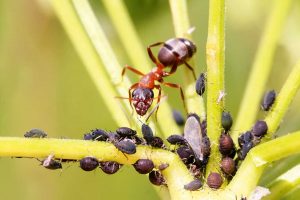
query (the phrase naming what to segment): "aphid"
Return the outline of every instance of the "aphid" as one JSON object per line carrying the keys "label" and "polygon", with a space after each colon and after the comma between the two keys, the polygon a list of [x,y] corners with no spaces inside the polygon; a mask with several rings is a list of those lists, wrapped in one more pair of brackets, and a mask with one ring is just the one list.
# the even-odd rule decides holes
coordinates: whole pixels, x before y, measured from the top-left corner
{"label": "aphid", "polygon": [[50,155],[45,159],[41,162],[42,166],[48,169],[54,170],[57,169],[61,169],[62,167],[61,163],[55,160],[54,159],[54,155],[50,154],[52,155]]}
{"label": "aphid", "polygon": [[122,137],[125,137],[132,136],[136,135],[136,131],[131,129],[127,127],[121,127],[117,129],[116,132],[116,133]]}
{"label": "aphid", "polygon": [[43,138],[47,137],[47,133],[41,129],[35,128],[30,130],[24,134],[24,137],[31,138]]}
{"label": "aphid", "polygon": [[209,187],[215,189],[219,189],[223,183],[223,180],[220,174],[219,173],[211,172],[208,177],[207,179],[207,183]]}
{"label": "aphid", "polygon": [[154,137],[152,129],[147,124],[143,124],[142,127],[142,131],[143,137],[146,141],[148,144],[152,141]]}
{"label": "aphid", "polygon": [[136,153],[136,145],[130,140],[126,139],[124,140],[118,141],[114,141],[113,143],[116,148],[122,152],[128,154],[132,154]]}
{"label": "aphid", "polygon": [[163,170],[164,170],[169,167],[169,164],[167,163],[163,163],[159,165],[158,168],[158,169],[162,171]]}
{"label": "aphid", "polygon": [[203,144],[203,139],[201,131],[200,122],[199,118],[197,115],[193,114],[194,115],[189,115],[186,121],[184,129],[184,137],[186,140],[189,146],[192,150],[194,154],[196,162],[199,163],[204,159],[202,148]]}
{"label": "aphid", "polygon": [[173,118],[177,125],[181,126],[184,125],[185,120],[180,112],[176,110],[172,110],[172,112]]}
{"label": "aphid", "polygon": [[163,141],[160,137],[156,136],[154,137],[153,138],[150,143],[151,146],[157,148],[164,148],[165,146]]}
{"label": "aphid", "polygon": [[268,127],[265,121],[257,121],[253,127],[252,130],[252,134],[257,137],[262,137],[267,133]]}
{"label": "aphid", "polygon": [[221,122],[223,129],[224,127],[225,132],[228,132],[230,129],[232,125],[233,121],[230,113],[228,112],[223,111],[222,114]]}
{"label": "aphid", "polygon": [[228,134],[226,134],[222,133],[219,140],[219,151],[220,151],[222,155],[228,155],[232,153],[235,149],[235,147],[232,139],[230,135]]}
{"label": "aphid", "polygon": [[274,102],[276,98],[276,92],[273,90],[271,90],[267,92],[266,93],[264,96],[264,98],[261,104],[262,109],[265,111],[269,111]]}
{"label": "aphid", "polygon": [[202,134],[203,137],[207,136],[207,121],[205,120],[203,120],[200,125]]}
{"label": "aphid", "polygon": [[[153,88],[158,90],[157,104],[159,104],[161,96],[161,84],[169,87],[176,88],[180,90],[180,94],[185,108],[185,104],[184,95],[181,86],[177,84],[164,82],[163,78],[171,75],[176,72],[178,66],[184,63],[193,73],[195,78],[195,74],[193,69],[186,61],[193,56],[196,51],[196,46],[190,41],[186,39],[182,38],[172,38],[164,43],[160,42],[148,46],[147,50],[150,58],[156,65],[156,67],[152,69],[152,71],[146,74],[145,74],[130,66],[125,66],[122,72],[122,77],[127,69],[143,77],[138,82],[134,84],[128,89],[129,95],[129,100],[130,106],[132,102],[137,114],[141,116],[145,115],[151,105],[153,101],[154,97]],[[164,44],[163,46],[159,51],[158,56],[158,60],[156,59],[151,50],[152,47]],[[170,71],[165,71],[165,67],[171,67]],[[157,81],[160,84],[156,84]],[[156,112],[156,114],[158,110],[158,106]]]}
{"label": "aphid", "polygon": [[240,135],[238,139],[238,143],[240,147],[244,147],[242,146],[246,143],[248,143],[253,140],[253,136],[251,132],[250,131],[246,131],[245,133]]}
{"label": "aphid", "polygon": [[244,160],[247,154],[251,149],[251,147],[252,149],[254,145],[252,141],[249,142],[244,144],[239,151],[238,156],[238,157],[240,160]]}
{"label": "aphid", "polygon": [[180,135],[170,135],[167,139],[167,140],[170,144],[177,145],[175,144],[180,145],[185,145],[187,141],[186,141],[184,137]]}
{"label": "aphid", "polygon": [[217,100],[217,104],[219,104],[223,99],[226,95],[227,94],[223,91],[219,91],[219,96]]}
{"label": "aphid", "polygon": [[176,151],[179,156],[184,163],[188,164],[194,161],[194,154],[190,148],[186,146],[180,146]]}
{"label": "aphid", "polygon": [[196,82],[196,87],[195,85],[196,93],[201,96],[204,94],[205,90],[205,86],[206,82],[205,84],[206,80],[205,75],[204,73],[201,73],[198,78]]}
{"label": "aphid", "polygon": [[97,129],[93,130],[89,133],[88,134],[84,134],[84,140],[90,140],[105,141],[109,138],[109,136],[107,132],[101,129]]}
{"label": "aphid", "polygon": [[186,190],[193,191],[197,190],[201,188],[203,184],[202,183],[199,179],[196,179],[194,180],[189,183],[185,185],[184,184],[184,189]]}
{"label": "aphid", "polygon": [[104,173],[109,174],[113,174],[117,172],[122,166],[122,165],[116,162],[112,161],[108,161],[104,162],[99,162],[99,166],[102,170]]}
{"label": "aphid", "polygon": [[203,152],[203,156],[205,157],[209,157],[211,149],[210,145],[211,147],[211,144],[209,138],[206,136],[202,138],[202,144],[203,144],[201,148],[202,152]]}
{"label": "aphid", "polygon": [[99,166],[99,163],[97,159],[93,157],[85,157],[80,160],[80,165],[81,169],[83,169],[85,171],[91,171],[95,169]]}
{"label": "aphid", "polygon": [[221,162],[221,170],[227,175],[234,175],[234,174],[236,170],[235,162],[232,158],[228,157],[224,157]]}
{"label": "aphid", "polygon": [[163,176],[160,172],[161,171],[153,171],[149,173],[149,179],[151,183],[158,186],[162,185],[166,185],[166,182]]}
{"label": "aphid", "polygon": [[140,173],[141,174],[146,174],[152,171],[154,167],[154,165],[152,161],[153,160],[145,159],[140,159],[136,161],[133,165],[136,171]]}

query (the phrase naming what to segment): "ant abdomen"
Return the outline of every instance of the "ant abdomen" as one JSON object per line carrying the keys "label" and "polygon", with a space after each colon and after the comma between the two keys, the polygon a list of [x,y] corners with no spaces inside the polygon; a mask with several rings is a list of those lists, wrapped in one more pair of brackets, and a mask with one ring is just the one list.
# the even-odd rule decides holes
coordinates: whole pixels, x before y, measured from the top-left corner
{"label": "ant abdomen", "polygon": [[178,64],[178,65],[182,64],[185,62],[194,55],[196,51],[196,47],[194,43],[187,39],[183,38],[173,38],[166,41],[159,51],[158,55],[158,59],[160,63],[161,63],[165,66],[169,66],[173,65],[177,60]]}

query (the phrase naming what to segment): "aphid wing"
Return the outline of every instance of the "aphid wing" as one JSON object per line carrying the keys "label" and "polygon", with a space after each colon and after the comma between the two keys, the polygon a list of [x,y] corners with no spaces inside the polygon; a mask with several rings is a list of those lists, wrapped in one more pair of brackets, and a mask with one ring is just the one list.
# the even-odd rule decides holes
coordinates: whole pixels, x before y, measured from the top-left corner
{"label": "aphid wing", "polygon": [[203,153],[201,148],[202,144],[202,136],[201,129],[200,125],[198,121],[195,117],[188,117],[188,118],[186,121],[184,129],[184,137],[187,141],[190,147],[193,151],[197,160],[203,160]]}

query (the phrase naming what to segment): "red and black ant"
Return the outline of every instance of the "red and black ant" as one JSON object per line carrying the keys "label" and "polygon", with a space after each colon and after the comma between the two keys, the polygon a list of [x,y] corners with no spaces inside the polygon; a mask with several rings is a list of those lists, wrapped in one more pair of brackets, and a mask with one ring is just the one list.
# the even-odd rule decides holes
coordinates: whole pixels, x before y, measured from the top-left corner
{"label": "red and black ant", "polygon": [[[130,66],[125,66],[122,71],[122,77],[127,69],[143,77],[137,83],[133,84],[129,89],[129,101],[130,105],[133,104],[138,115],[142,116],[146,114],[153,101],[154,97],[153,89],[155,88],[159,91],[157,99],[157,105],[160,101],[161,95],[161,88],[160,84],[174,88],[180,89],[181,98],[184,104],[186,110],[184,96],[181,86],[177,84],[166,82],[162,79],[176,72],[178,65],[184,64],[191,70],[196,81],[194,69],[186,61],[191,58],[196,52],[196,47],[194,43],[187,39],[183,38],[173,38],[164,42],[160,42],[152,44],[146,48],[149,56],[153,63],[155,63],[156,67],[152,69],[150,73],[145,74]],[[160,49],[158,53],[158,59],[156,59],[151,50],[151,48],[159,45],[163,45]],[[170,71],[164,71],[166,67],[171,67]],[[155,81],[159,82],[159,84],[155,84]],[[156,111],[157,113],[158,106]]]}

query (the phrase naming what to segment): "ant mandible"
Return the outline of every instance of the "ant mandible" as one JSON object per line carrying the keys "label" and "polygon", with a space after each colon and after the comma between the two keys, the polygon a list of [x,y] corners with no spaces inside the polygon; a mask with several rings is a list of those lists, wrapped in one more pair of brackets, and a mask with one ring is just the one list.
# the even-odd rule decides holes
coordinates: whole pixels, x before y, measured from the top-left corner
{"label": "ant mandible", "polygon": [[[179,89],[184,106],[185,110],[186,109],[183,91],[180,85],[168,82],[164,82],[163,78],[171,75],[176,72],[178,65],[185,64],[188,69],[191,70],[196,81],[194,69],[186,61],[191,58],[196,52],[196,47],[194,43],[187,39],[183,38],[173,38],[163,42],[158,42],[151,45],[147,47],[147,51],[149,56],[153,63],[155,63],[156,67],[152,69],[150,73],[145,74],[130,66],[125,66],[122,71],[122,78],[126,70],[129,70],[143,77],[139,81],[131,86],[128,91],[129,93],[129,101],[130,105],[133,104],[138,115],[142,116],[146,114],[153,101],[154,97],[153,89],[155,88],[159,91],[157,99],[157,104],[159,104],[161,96],[161,84],[170,87]],[[158,59],[156,59],[152,52],[151,48],[159,45],[163,45],[160,49],[158,53]],[[169,72],[163,70],[168,67],[172,67]],[[160,84],[156,84],[155,85],[155,81],[159,82]],[[156,112],[157,114],[158,106]]]}

